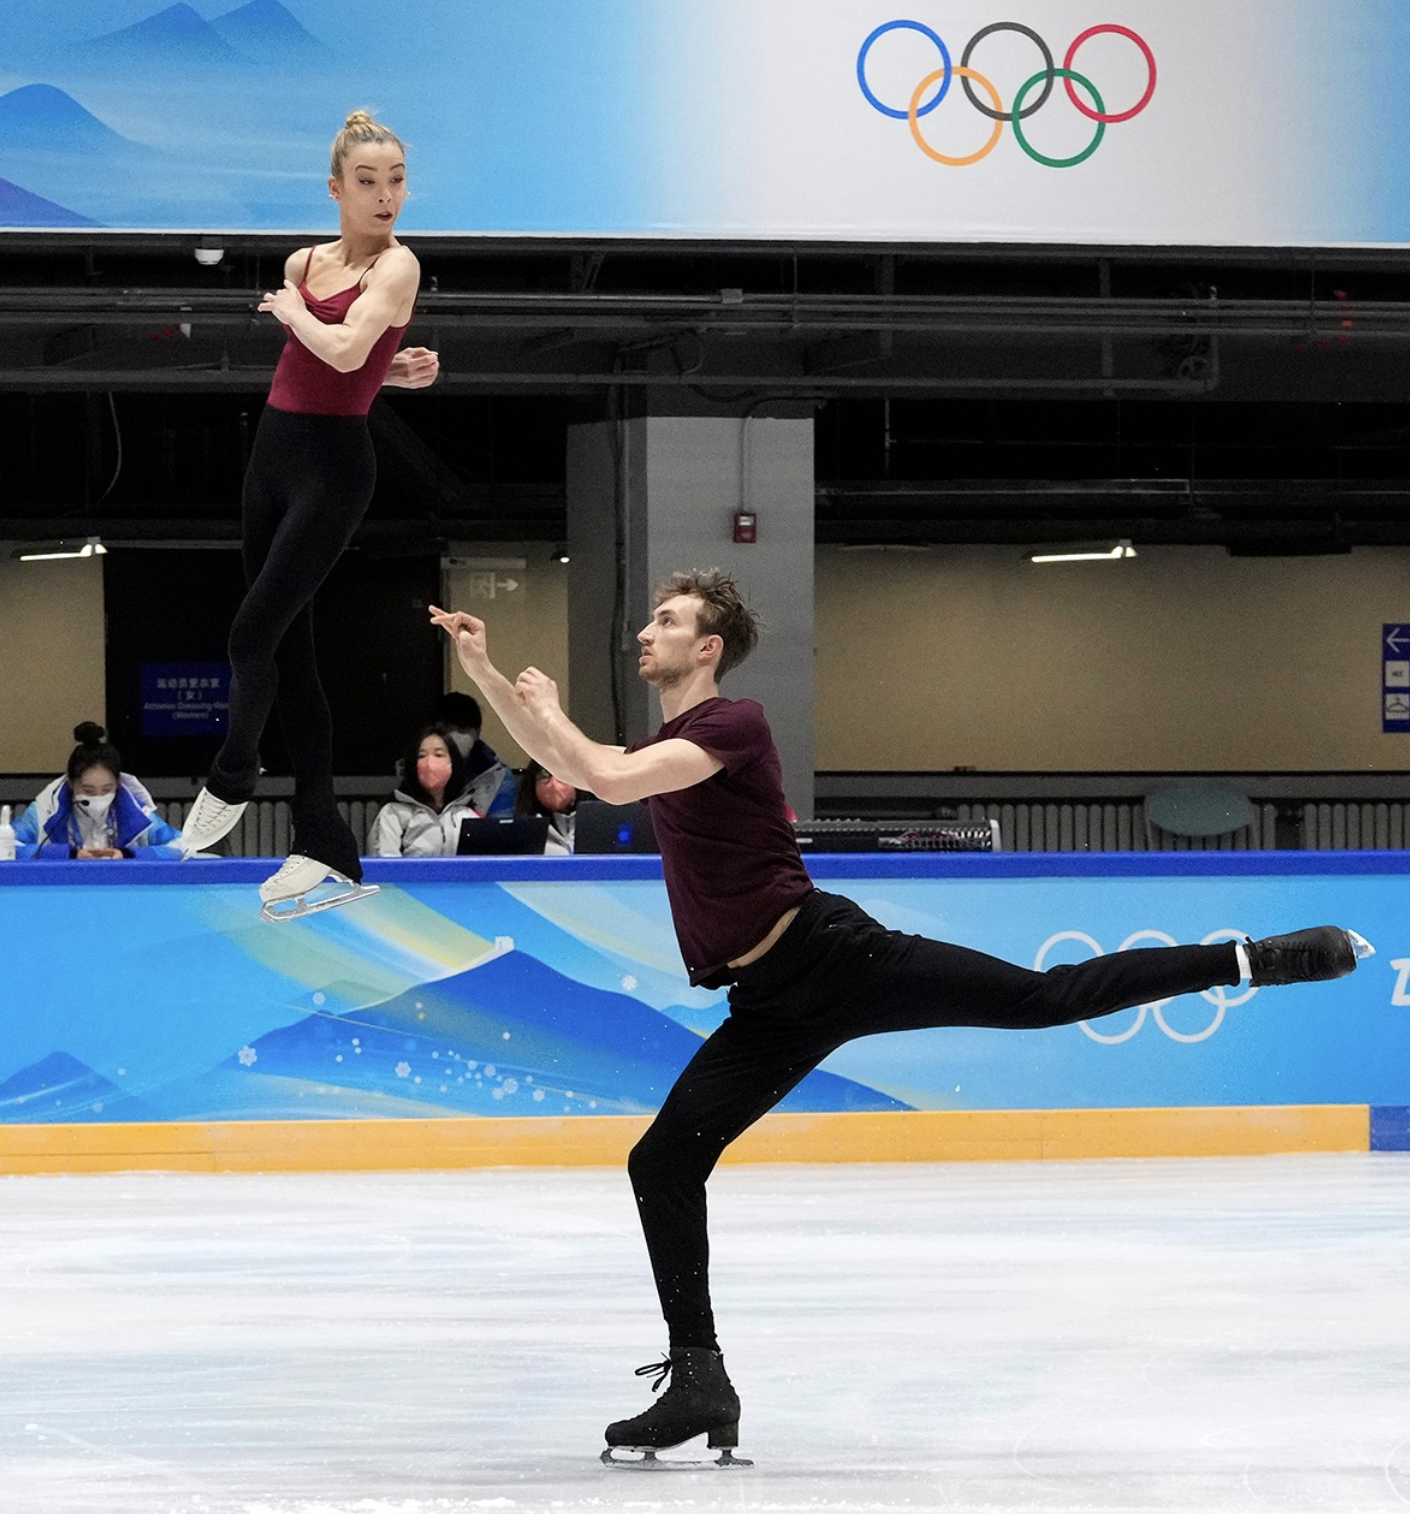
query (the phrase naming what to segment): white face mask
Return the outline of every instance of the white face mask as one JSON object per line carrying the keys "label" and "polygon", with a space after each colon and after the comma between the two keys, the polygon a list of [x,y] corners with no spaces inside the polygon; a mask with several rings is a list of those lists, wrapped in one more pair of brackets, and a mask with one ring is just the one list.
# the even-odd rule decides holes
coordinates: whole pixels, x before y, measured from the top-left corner
{"label": "white face mask", "polygon": [[106,815],[116,796],[111,792],[106,794],[93,796],[76,796],[75,801],[76,805],[81,808],[94,820],[100,820]]}

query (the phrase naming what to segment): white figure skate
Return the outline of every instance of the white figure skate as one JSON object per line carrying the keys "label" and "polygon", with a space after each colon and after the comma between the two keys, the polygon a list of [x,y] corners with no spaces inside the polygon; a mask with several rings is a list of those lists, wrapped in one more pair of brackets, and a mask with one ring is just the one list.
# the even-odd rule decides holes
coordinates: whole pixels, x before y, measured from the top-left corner
{"label": "white figure skate", "polygon": [[[379,886],[359,884],[316,858],[293,854],[283,864],[278,871],[261,885],[259,891],[262,902],[261,915],[267,922],[280,923],[351,903],[379,892]],[[326,891],[321,890],[324,883],[333,885]]]}
{"label": "white figure skate", "polygon": [[206,787],[201,788],[189,812],[181,833],[181,844],[186,858],[207,850],[227,835],[239,822],[247,806],[245,802],[228,803],[217,798]]}

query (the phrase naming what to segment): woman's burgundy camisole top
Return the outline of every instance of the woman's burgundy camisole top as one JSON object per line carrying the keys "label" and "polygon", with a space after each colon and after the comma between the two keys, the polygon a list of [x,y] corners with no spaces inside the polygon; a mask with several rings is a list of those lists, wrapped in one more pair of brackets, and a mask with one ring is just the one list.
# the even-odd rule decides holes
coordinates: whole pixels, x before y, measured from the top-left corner
{"label": "woman's burgundy camisole top", "polygon": [[[267,403],[285,412],[338,416],[365,416],[387,374],[407,326],[389,327],[377,340],[361,368],[342,374],[302,345],[291,327],[275,372]],[[310,294],[306,281],[313,252],[312,248],[298,289],[310,313],[326,325],[342,324],[349,309],[362,292],[361,280],[321,301]]]}

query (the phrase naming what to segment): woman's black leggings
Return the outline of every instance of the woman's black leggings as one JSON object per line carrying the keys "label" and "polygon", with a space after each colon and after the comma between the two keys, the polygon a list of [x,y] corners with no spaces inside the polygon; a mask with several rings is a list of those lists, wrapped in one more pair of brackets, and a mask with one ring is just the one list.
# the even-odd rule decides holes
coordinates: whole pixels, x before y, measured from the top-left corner
{"label": "woman's black leggings", "polygon": [[337,810],[332,781],[332,721],[316,665],[312,617],[313,597],[349,543],[370,502],[375,480],[375,461],[366,418],[296,414],[265,406],[258,427],[243,489],[243,561],[248,590],[231,626],[229,653],[232,670],[229,729],[207,782],[213,795],[230,803],[251,798],[260,772],[259,742],[276,703],[295,779],[293,852],[314,857],[353,879],[362,878],[356,842]]}
{"label": "woman's black leggings", "polygon": [[730,1016],[691,1059],[628,1161],[671,1346],[717,1346],[709,1293],[705,1182],[725,1147],[774,1106],[832,1051],[858,1037],[892,1031],[959,1025],[1024,1030],[1068,1024],[1169,997],[1241,981],[1234,944],[1133,950],[1037,973],[966,948],[886,929],[848,899],[815,891],[776,945],[757,963],[740,971],[730,991]]}

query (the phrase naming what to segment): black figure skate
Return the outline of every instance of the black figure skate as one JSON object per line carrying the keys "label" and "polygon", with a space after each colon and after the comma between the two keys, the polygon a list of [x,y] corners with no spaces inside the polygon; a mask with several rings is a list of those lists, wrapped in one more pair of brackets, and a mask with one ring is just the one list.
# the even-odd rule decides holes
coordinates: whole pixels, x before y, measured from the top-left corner
{"label": "black figure skate", "polygon": [[[609,1425],[606,1431],[607,1449],[600,1454],[605,1465],[644,1470],[667,1470],[704,1467],[750,1467],[752,1462],[732,1455],[738,1443],[739,1400],[729,1380],[720,1352],[704,1347],[672,1348],[666,1360],[637,1369],[636,1376],[656,1376],[653,1392],[658,1391],[669,1375],[669,1388],[651,1408],[638,1416]],[[703,1433],[708,1436],[708,1449],[721,1452],[714,1460],[658,1460],[657,1451],[677,1446]]]}
{"label": "black figure skate", "polygon": [[1245,942],[1253,987],[1259,987],[1332,980],[1354,972],[1359,960],[1374,954],[1371,944],[1355,932],[1341,927],[1323,926]]}

